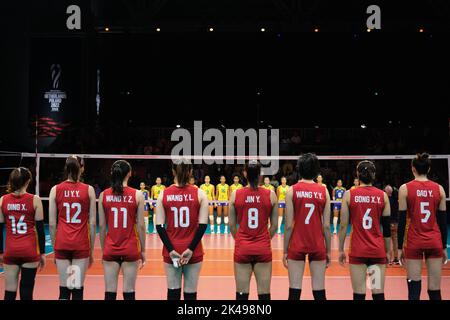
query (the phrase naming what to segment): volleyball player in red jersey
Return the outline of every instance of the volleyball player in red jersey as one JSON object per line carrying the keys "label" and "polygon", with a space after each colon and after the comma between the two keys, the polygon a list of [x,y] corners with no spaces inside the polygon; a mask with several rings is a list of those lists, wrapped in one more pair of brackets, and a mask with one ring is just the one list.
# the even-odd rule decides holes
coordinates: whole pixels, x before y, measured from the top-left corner
{"label": "volleyball player in red jersey", "polygon": [[272,271],[272,261],[271,240],[278,228],[278,206],[277,197],[274,191],[259,187],[259,183],[261,175],[261,165],[256,161],[251,161],[245,166],[244,175],[248,182],[248,186],[234,191],[231,195],[230,202],[229,220],[231,233],[235,240],[234,264],[236,287],[236,300],[248,300],[250,283],[252,273],[254,273],[256,279],[258,296],[259,300],[270,300],[270,290]]}
{"label": "volleyball player in red jersey", "polygon": [[202,189],[189,185],[189,178],[192,174],[192,166],[188,160],[173,160],[172,171],[175,183],[161,192],[158,198],[156,207],[157,231],[163,243],[163,257],[168,289],[167,300],[180,300],[182,283],[184,277],[184,282],[183,286],[184,300],[197,300],[197,286],[203,259],[203,249],[201,241],[208,224],[208,200],[206,194]]}
{"label": "volleyball player in red jersey", "polygon": [[441,293],[440,289],[442,266],[447,263],[447,232],[446,209],[446,195],[442,186],[429,180],[427,176],[431,167],[431,161],[428,154],[424,153],[416,156],[412,161],[412,171],[415,179],[401,186],[399,190],[399,218],[398,247],[402,265],[406,266],[407,272],[408,293],[409,300],[420,300],[422,263],[425,258],[428,274],[428,293],[430,300],[441,300]]}
{"label": "volleyball player in red jersey", "polygon": [[[36,274],[38,266],[42,270],[45,265],[45,237],[43,221],[43,208],[41,200],[38,196],[27,193],[27,189],[32,179],[31,173],[27,168],[21,167],[13,170],[9,177],[7,194],[0,198],[0,266],[4,267],[5,275],[5,300],[15,300],[18,286],[20,287],[20,300],[32,300]],[[6,247],[3,252],[3,231],[6,222]],[[18,285],[19,276],[20,275],[20,285]]]}
{"label": "volleyball player in red jersey", "polygon": [[121,268],[123,275],[123,296],[124,300],[135,300],[135,287],[139,265],[142,269],[146,261],[145,250],[146,232],[145,228],[144,211],[145,200],[143,194],[138,190],[128,187],[128,181],[131,176],[131,172],[132,168],[128,162],[123,160],[118,160],[112,165],[111,172],[111,188],[102,192],[99,198],[99,215],[100,237],[101,246],[103,251],[103,262],[105,285],[105,300],[116,300],[117,294],[118,278]]}
{"label": "volleyball player in red jersey", "polygon": [[[95,192],[93,187],[79,181],[84,169],[84,161],[79,157],[75,156],[71,156],[66,159],[64,171],[65,181],[53,187],[51,190],[49,198],[49,218],[50,232],[55,253],[55,260],[59,274],[60,286],[59,300],[83,300],[84,283],[86,272],[93,262],[93,253],[96,231],[96,199]],[[74,282],[68,286],[68,279],[71,274],[75,275]]]}
{"label": "volleyball player in red jersey", "polygon": [[384,288],[386,265],[389,260],[391,238],[390,229],[390,203],[386,193],[372,185],[375,180],[376,169],[374,163],[370,161],[362,161],[357,166],[357,175],[360,183],[358,187],[347,191],[344,195],[341,211],[341,228],[339,232],[339,263],[345,266],[346,258],[344,247],[348,224],[350,218],[352,226],[349,248],[349,261],[354,300],[365,300],[366,292],[366,279],[368,271],[370,275],[372,295],[373,300],[384,300]]}
{"label": "volleyball player in red jersey", "polygon": [[320,171],[319,160],[315,154],[307,153],[300,157],[297,164],[298,176],[302,178],[289,189],[286,195],[286,216],[283,265],[288,269],[289,279],[289,300],[300,300],[306,257],[307,255],[310,267],[313,295],[315,300],[326,300],[325,285],[325,271],[330,262],[331,246],[330,218],[331,212],[329,191],[321,185],[314,182]]}

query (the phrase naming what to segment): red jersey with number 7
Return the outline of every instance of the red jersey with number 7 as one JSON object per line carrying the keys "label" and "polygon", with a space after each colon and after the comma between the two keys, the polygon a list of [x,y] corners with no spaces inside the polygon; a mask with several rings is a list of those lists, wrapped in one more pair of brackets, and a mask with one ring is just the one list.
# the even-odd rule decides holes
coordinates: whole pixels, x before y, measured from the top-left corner
{"label": "red jersey with number 7", "polygon": [[360,258],[386,258],[386,253],[383,235],[381,229],[381,219],[385,205],[384,200],[384,192],[376,187],[370,186],[361,186],[350,191],[349,213],[351,225],[351,229],[349,249],[349,256]]}
{"label": "red jersey with number 7", "polygon": [[271,253],[271,240],[268,228],[270,218],[272,210],[272,206],[270,196],[270,190],[262,187],[255,189],[249,187],[245,187],[240,189],[236,190],[234,207],[235,206],[237,218],[237,222],[239,225],[235,240],[235,255],[239,256],[244,255],[262,255]]}
{"label": "red jersey with number 7", "polygon": [[89,192],[89,185],[79,182],[74,182],[64,181],[56,186],[56,202],[58,214],[57,216],[58,220],[55,243],[55,250],[90,250],[89,220],[90,203]]}
{"label": "red jersey with number 7", "polygon": [[430,181],[420,181],[414,180],[406,184],[407,190],[407,219],[404,242],[404,247],[411,249],[427,249],[442,248],[441,234],[436,217],[440,201],[440,189],[437,183]]}
{"label": "red jersey with number 7", "polygon": [[288,249],[288,257],[293,257],[300,253],[308,254],[311,253],[325,253],[326,251],[323,230],[322,218],[326,203],[326,189],[321,185],[314,183],[299,182],[292,186],[294,213],[294,225]]}
{"label": "red jersey with number 7", "polygon": [[138,206],[136,198],[136,194],[137,190],[130,187],[124,187],[122,194],[114,194],[111,187],[103,192],[103,202],[102,202],[106,220],[107,230],[103,253],[106,256],[120,256],[135,255],[136,253],[140,253],[141,248],[137,228],[137,210]]}
{"label": "red jersey with number 7", "polygon": [[37,235],[35,228],[35,212],[33,204],[34,195],[27,193],[20,196],[12,194],[3,195],[2,206],[2,212],[4,216],[6,227],[6,243],[4,256],[7,257],[31,258],[38,261],[39,251]]}
{"label": "red jersey with number 7", "polygon": [[[162,202],[166,217],[166,228],[168,236],[173,246],[175,251],[181,254],[186,250],[192,241],[198,228],[200,204],[198,198],[198,191],[199,189],[191,185],[186,185],[182,187],[176,185],[172,185],[163,191],[163,198]],[[200,242],[195,249],[192,256],[193,258],[197,258],[203,256],[203,252],[202,243]],[[163,255],[168,261],[169,253],[164,245],[163,250]]]}

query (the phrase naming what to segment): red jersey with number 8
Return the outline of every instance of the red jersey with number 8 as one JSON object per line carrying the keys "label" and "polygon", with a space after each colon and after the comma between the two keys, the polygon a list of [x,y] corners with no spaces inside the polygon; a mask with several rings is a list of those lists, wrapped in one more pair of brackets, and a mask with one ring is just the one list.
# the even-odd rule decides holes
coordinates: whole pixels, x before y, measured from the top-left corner
{"label": "red jersey with number 8", "polygon": [[364,258],[386,258],[386,253],[383,235],[381,229],[381,219],[385,205],[384,200],[384,192],[376,187],[370,186],[361,186],[350,191],[349,214],[352,227],[350,236],[349,253],[349,257]]}
{"label": "red jersey with number 8", "polygon": [[[200,204],[198,198],[198,188],[186,184],[183,188],[176,185],[172,185],[163,191],[163,198],[162,202],[166,217],[166,228],[168,236],[173,246],[175,251],[181,254],[186,250],[192,241],[198,228],[199,220],[199,214]],[[203,256],[203,249],[201,241],[194,250],[190,263],[200,262]],[[163,255],[166,263],[171,263],[169,256],[169,252],[165,246],[163,248]]]}
{"label": "red jersey with number 8", "polygon": [[436,216],[440,201],[440,189],[437,183],[430,181],[420,181],[414,180],[406,184],[407,190],[407,220],[405,234],[404,247],[410,249],[429,249],[442,248],[442,243],[440,230],[437,221]]}
{"label": "red jersey with number 8", "polygon": [[58,220],[55,243],[55,250],[78,250],[76,251],[90,250],[89,217],[90,206],[89,189],[89,185],[79,182],[74,182],[64,181],[56,186],[56,202],[58,214]]}
{"label": "red jersey with number 8", "polygon": [[114,194],[111,187],[103,192],[103,205],[107,227],[107,232],[103,252],[104,256],[135,256],[140,253],[140,243],[137,228],[137,209],[138,207],[136,197],[137,190],[130,187],[123,187],[123,194]]}
{"label": "red jersey with number 8", "polygon": [[240,189],[236,190],[234,207],[235,206],[237,218],[237,222],[239,226],[235,239],[235,256],[239,256],[254,255],[254,256],[271,254],[271,240],[268,228],[272,207],[270,196],[270,190],[260,187],[256,190],[248,187],[245,187]]}
{"label": "red jersey with number 8", "polygon": [[326,202],[326,189],[321,185],[314,183],[299,182],[292,186],[294,213],[294,225],[288,249],[288,258],[296,260],[299,253],[306,254],[313,254],[320,253],[321,258],[326,252],[323,230],[322,217]]}
{"label": "red jersey with number 8", "polygon": [[39,250],[36,231],[35,228],[35,212],[33,204],[34,195],[27,193],[20,196],[9,194],[3,196],[2,205],[2,212],[4,216],[6,227],[6,243],[4,255],[6,260],[9,257],[25,258],[31,261],[39,261]]}

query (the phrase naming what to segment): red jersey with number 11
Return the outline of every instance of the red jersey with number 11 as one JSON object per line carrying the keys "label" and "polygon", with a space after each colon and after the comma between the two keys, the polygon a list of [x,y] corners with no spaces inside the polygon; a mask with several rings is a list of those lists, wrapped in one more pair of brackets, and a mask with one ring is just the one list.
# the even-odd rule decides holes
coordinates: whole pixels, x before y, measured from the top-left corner
{"label": "red jersey with number 11", "polygon": [[420,181],[414,180],[406,184],[408,194],[407,199],[407,222],[405,232],[405,237],[404,246],[410,249],[427,249],[442,248],[441,234],[436,217],[440,201],[440,189],[437,183],[430,181]]}
{"label": "red jersey with number 11", "polygon": [[384,192],[376,187],[370,186],[361,186],[350,191],[350,198],[349,209],[350,219],[352,226],[350,237],[350,245],[349,256],[361,258],[386,258],[386,253],[385,246],[381,228],[381,219],[385,205],[384,200]]}

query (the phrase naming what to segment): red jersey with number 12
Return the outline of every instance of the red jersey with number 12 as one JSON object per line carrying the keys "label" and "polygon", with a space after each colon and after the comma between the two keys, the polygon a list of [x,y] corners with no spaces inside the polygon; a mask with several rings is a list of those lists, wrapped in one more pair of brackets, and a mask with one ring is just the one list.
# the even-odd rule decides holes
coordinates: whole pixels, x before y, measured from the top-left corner
{"label": "red jersey with number 12", "polygon": [[407,222],[405,232],[405,239],[404,246],[411,249],[427,249],[442,248],[441,234],[436,217],[440,201],[440,189],[437,183],[430,181],[420,181],[414,180],[406,184],[408,194],[407,199]]}
{"label": "red jersey with number 12", "polygon": [[271,252],[271,241],[268,227],[272,209],[270,197],[270,190],[260,187],[257,190],[247,187],[236,190],[235,201],[235,205],[237,217],[237,221],[239,225],[235,240],[235,254],[240,255],[263,255]]}
{"label": "red jersey with number 12", "polygon": [[79,182],[74,182],[64,181],[56,186],[56,200],[58,215],[58,220],[55,243],[55,250],[90,250],[89,219],[90,204],[89,191],[89,185]]}
{"label": "red jersey with number 12", "polygon": [[103,192],[103,206],[108,229],[104,246],[104,256],[119,256],[134,255],[136,252],[140,254],[140,243],[137,230],[137,209],[138,207],[136,197],[137,190],[127,186],[123,188],[122,194],[114,194],[111,187]]}
{"label": "red jersey with number 12", "polygon": [[321,185],[314,183],[299,182],[292,186],[293,195],[294,217],[294,225],[292,234],[289,245],[288,256],[290,251],[292,255],[299,253],[313,253],[326,251],[323,230],[322,217],[326,202],[326,189]]}
{"label": "red jersey with number 12", "polygon": [[34,195],[27,193],[20,196],[17,196],[13,194],[8,194],[3,197],[2,204],[2,211],[4,216],[6,227],[6,245],[4,254],[6,257],[33,258],[39,256],[39,250],[36,231],[35,228],[35,212],[33,204]]}
{"label": "red jersey with number 12", "polygon": [[383,236],[381,230],[381,219],[385,205],[384,200],[384,192],[376,187],[370,186],[361,186],[350,191],[349,213],[352,226],[350,238],[350,247],[349,256],[363,258],[382,258],[386,257],[386,253]]}
{"label": "red jersey with number 12", "polygon": [[[198,198],[198,191],[199,189],[191,185],[185,185],[183,188],[176,185],[172,185],[163,191],[163,205],[166,217],[167,231],[168,236],[173,246],[175,251],[181,254],[186,250],[192,241],[198,228],[199,220],[199,214],[200,204]],[[194,250],[193,257],[198,257],[204,255],[201,241]],[[169,254],[165,246],[164,245],[163,250],[163,255],[168,258]]]}

